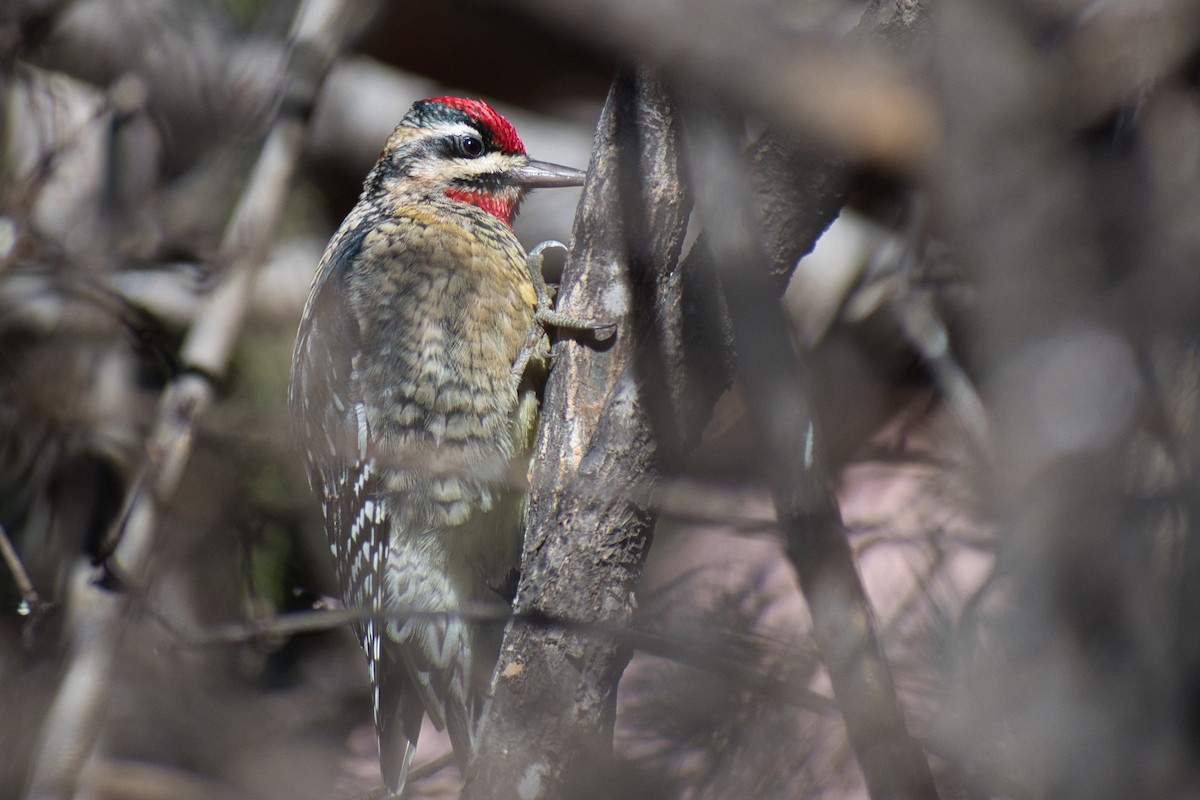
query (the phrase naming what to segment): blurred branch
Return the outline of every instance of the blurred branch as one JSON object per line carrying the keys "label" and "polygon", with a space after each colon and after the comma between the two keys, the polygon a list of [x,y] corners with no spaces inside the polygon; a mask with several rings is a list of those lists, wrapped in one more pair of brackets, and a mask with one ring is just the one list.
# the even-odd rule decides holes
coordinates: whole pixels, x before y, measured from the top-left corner
{"label": "blurred branch", "polygon": [[[1195,197],[1182,201],[1188,221],[1172,220],[1162,190],[1177,176],[1196,186],[1196,160],[1169,158],[1170,180],[1150,170],[1155,158],[1154,118],[1138,110],[1170,97],[1176,77],[1163,78],[1200,47],[1196,1],[1092,5],[1067,25],[1052,9],[1023,3],[969,0],[940,8],[932,52],[948,124],[937,188],[947,227],[977,277],[980,298],[975,351],[993,429],[995,458],[979,481],[996,522],[1000,565],[997,582],[1012,590],[1004,611],[994,612],[988,634],[1001,633],[1002,643],[964,672],[964,698],[952,744],[993,744],[999,774],[1029,776],[1030,792],[1067,798],[1180,797],[1189,793],[1195,764],[1149,767],[1150,754],[1177,746],[1182,697],[1194,697],[1195,649],[1178,643],[1194,641],[1195,610],[1178,587],[1195,586],[1195,475],[1170,456],[1179,436],[1195,454],[1195,247],[1182,259],[1190,278],[1176,282],[1163,242],[1183,227],[1194,231]],[[1180,432],[1154,434],[1145,363],[1172,351],[1164,377],[1188,422]],[[1023,681],[1028,674],[1071,677],[1068,683]],[[963,63],[988,64],[988,70],[957,68]],[[1194,64],[1184,79],[1194,92]],[[1063,31],[1048,47],[1047,30]],[[1167,493],[1148,503],[1146,490]]]}
{"label": "blurred branch", "polygon": [[[781,294],[800,259],[807,254],[860,183],[860,161],[835,142],[816,147],[789,133],[788,125],[784,124],[772,127],[750,147],[751,181],[771,274],[776,277],[776,290]],[[851,42],[901,55],[913,52],[928,22],[922,4],[911,0],[874,0],[849,38]],[[936,148],[932,138],[922,146]],[[847,47],[849,57],[853,57],[854,48]],[[739,108],[738,103],[726,107]],[[861,99],[852,94],[851,100]]]}
{"label": "blurred branch", "polygon": [[[341,46],[349,3],[344,0],[307,0],[297,12],[292,31],[287,90],[279,119],[270,128],[253,173],[228,225],[218,259],[224,267],[219,283],[190,331],[182,351],[186,372],[169,385],[160,403],[158,420],[149,442],[146,461],[132,483],[109,545],[116,571],[144,585],[155,548],[159,511],[175,492],[190,454],[196,420],[213,400],[213,380],[223,373],[244,320],[249,285],[273,238],[301,148],[309,108],[325,72]],[[74,625],[72,658],[42,729],[28,796],[39,798],[70,798],[99,729],[130,607],[127,596],[105,590],[91,582],[90,570],[79,569],[69,600]]]}
{"label": "blurred branch", "polygon": [[1194,48],[1200,33],[1200,5],[1193,0],[1155,0],[1155,2],[1084,6],[1069,27],[1069,35],[1063,43],[1067,60],[1063,95],[1066,100],[1057,110],[1066,126],[1079,128],[1097,123],[1125,104],[1141,102],[1149,89],[1194,58]]}
{"label": "blurred branch", "polygon": [[249,796],[226,783],[182,770],[130,759],[114,759],[100,758],[90,765],[80,781],[81,793],[102,798],[124,798],[132,800],[249,800]]}
{"label": "blurred branch", "polygon": [[[847,46],[822,37],[787,30],[767,3],[750,13],[740,4],[701,2],[685,9],[682,4],[646,3],[635,0],[586,0],[566,4],[549,0],[521,0],[520,5],[544,19],[564,27],[583,41],[599,45],[637,63],[653,65],[675,84],[703,86],[731,107],[763,116],[798,137],[849,159],[882,163],[904,171],[917,171],[937,150],[936,111],[925,90],[898,68],[883,49]],[[887,27],[879,32],[885,40],[895,34],[906,43],[914,25],[924,22],[923,3],[918,0],[874,1],[869,13],[887,16]]]}
{"label": "blurred branch", "polygon": [[[817,643],[830,675],[854,749],[873,797],[937,797],[925,755],[908,733],[874,629],[873,614],[858,577],[842,527],[820,441],[821,430],[808,405],[804,374],[787,338],[787,328],[776,298],[799,257],[806,253],[843,204],[853,180],[849,165],[799,152],[768,135],[751,151],[750,181],[722,123],[700,116],[693,140],[694,177],[703,188],[699,212],[706,223],[706,238],[722,277],[738,344],[737,366],[775,490],[777,513],[812,617]],[[860,38],[879,38],[893,48],[910,44],[922,25],[920,8],[874,4],[860,25]],[[761,245],[754,235],[761,224],[765,236]],[[756,219],[747,213],[755,205],[760,210]]]}
{"label": "blurred branch", "polygon": [[875,629],[873,615],[845,537],[821,438],[823,434],[809,401],[804,371],[792,349],[785,320],[753,212],[752,192],[736,135],[729,124],[699,110],[705,103],[689,109],[687,133],[691,174],[697,188],[697,204],[728,303],[737,343],[737,368],[775,498],[777,515],[813,621],[813,633],[845,719],[849,737],[873,798],[937,798],[926,756],[908,733]]}
{"label": "blurred branch", "polygon": [[[786,126],[770,126],[748,149],[750,183],[774,291],[783,294],[798,264],[813,248],[861,182],[860,163],[841,154],[838,147],[814,147],[790,135]],[[922,5],[911,0],[879,1],[872,2],[851,36],[853,40],[900,54],[914,50],[928,23]],[[687,276],[710,274],[711,253],[702,231],[699,243],[687,255],[681,273]],[[713,328],[716,317],[723,319],[727,311],[719,306],[698,319],[699,326]],[[730,333],[724,330],[720,347],[725,353],[733,350]],[[731,361],[725,370],[724,384],[733,378]],[[837,306],[836,298],[828,301]]]}
{"label": "blurred branch", "polygon": [[[203,271],[194,263],[172,262],[150,268],[82,276],[58,272],[10,270],[0,282],[0,307],[5,310],[4,329],[18,329],[31,335],[48,335],[55,332],[68,332],[88,337],[111,330],[110,319],[142,312],[169,330],[187,330],[208,306],[211,283],[199,277]],[[269,259],[257,268],[249,292],[247,314],[257,320],[294,322],[302,309],[314,267],[321,257],[320,243],[313,239],[274,242]],[[77,314],[70,300],[79,299],[110,312],[102,316]]]}
{"label": "blurred branch", "polygon": [[[386,616],[391,620],[452,617],[482,621],[516,621],[535,629],[565,629],[581,639],[586,638],[601,644],[614,641],[632,650],[728,678],[740,686],[823,715],[837,714],[837,704],[819,693],[787,683],[776,676],[755,671],[750,665],[720,652],[714,652],[707,642],[666,635],[620,623],[573,621],[553,618],[541,613],[517,615],[504,605],[481,605],[453,610],[392,608]],[[242,645],[281,639],[302,634],[339,629],[371,615],[366,609],[327,608],[296,612],[245,622],[228,624],[197,632],[182,631],[165,619],[157,618],[180,648],[201,648]]]}
{"label": "blurred branch", "polygon": [[0,9],[0,70],[11,66],[12,62],[22,49],[37,46],[51,29],[56,18],[73,0],[12,0]]}
{"label": "blurred branch", "polygon": [[[137,75],[150,86],[155,115],[173,140],[181,140],[198,129],[223,133],[253,134],[264,129],[279,98],[281,68],[286,59],[286,44],[269,37],[220,35],[210,17],[193,12],[185,2],[126,3],[109,0],[72,0],[41,59],[46,65],[99,85],[110,84],[121,75]],[[316,99],[305,145],[307,154],[360,178],[375,162],[381,145],[414,100],[455,91],[431,78],[406,72],[374,59],[351,53],[331,67]],[[495,104],[520,132],[528,150],[557,163],[573,163],[562,151],[584,153],[591,140],[587,128],[499,103]],[[372,2],[354,7],[348,26],[356,30],[371,19]],[[187,146],[184,141],[171,141],[174,148]],[[204,136],[196,146],[212,141]]]}

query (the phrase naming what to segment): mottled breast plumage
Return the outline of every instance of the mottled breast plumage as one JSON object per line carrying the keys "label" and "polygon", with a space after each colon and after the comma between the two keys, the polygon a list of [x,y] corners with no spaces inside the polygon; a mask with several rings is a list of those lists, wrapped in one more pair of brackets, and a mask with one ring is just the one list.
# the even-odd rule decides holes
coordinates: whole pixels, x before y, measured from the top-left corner
{"label": "mottled breast plumage", "polygon": [[[348,220],[332,243],[308,305],[336,302],[346,305],[341,315],[356,325],[344,350],[372,355],[334,371],[334,379],[344,381],[343,413],[326,417],[326,438],[356,445],[364,435],[375,457],[398,461],[413,460],[421,474],[460,473],[455,477],[495,482],[516,453],[511,426],[518,399],[511,368],[533,325],[535,294],[525,264],[525,253],[511,231],[483,211],[447,217],[425,206],[395,206],[385,215],[370,210]],[[307,356],[329,362],[353,360],[325,349]],[[448,495],[446,485],[434,487],[433,497]],[[470,509],[446,509],[450,517],[460,517]],[[297,361],[306,360],[298,341]],[[325,369],[326,365],[307,364],[308,369]]]}

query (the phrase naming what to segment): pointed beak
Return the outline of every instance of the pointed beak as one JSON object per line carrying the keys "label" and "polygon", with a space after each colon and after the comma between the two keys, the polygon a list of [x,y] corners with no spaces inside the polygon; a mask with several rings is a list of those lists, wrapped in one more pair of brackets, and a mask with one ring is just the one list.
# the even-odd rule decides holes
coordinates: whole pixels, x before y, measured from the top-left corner
{"label": "pointed beak", "polygon": [[545,162],[531,160],[516,171],[517,184],[524,189],[547,188],[577,186],[583,185],[586,173],[577,169]]}

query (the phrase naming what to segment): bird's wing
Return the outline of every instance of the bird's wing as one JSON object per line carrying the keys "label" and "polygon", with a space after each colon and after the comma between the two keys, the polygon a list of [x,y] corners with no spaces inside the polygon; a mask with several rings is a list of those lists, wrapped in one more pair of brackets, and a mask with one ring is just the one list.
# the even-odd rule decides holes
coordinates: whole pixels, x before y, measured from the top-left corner
{"label": "bird's wing", "polygon": [[355,373],[354,354],[361,351],[360,331],[344,297],[345,269],[357,255],[368,225],[362,224],[335,238],[322,262],[307,303],[297,339],[290,390],[294,426],[305,445],[310,481],[322,504],[325,527],[345,605],[371,614],[354,625],[356,634],[367,658],[384,780],[393,793],[400,791],[419,735],[424,706],[405,669],[399,666],[398,647],[384,635],[387,567],[392,520],[383,501],[385,487],[373,461],[373,439]]}
{"label": "bird's wing", "polygon": [[332,482],[327,507],[336,509],[326,520],[327,531],[341,541],[341,547],[334,547],[340,580],[347,603],[370,612],[370,616],[355,628],[367,659],[383,779],[393,794],[401,791],[418,739],[425,707],[420,691],[401,664],[406,657],[405,650],[386,634],[386,621],[388,589],[386,583],[392,520],[383,501],[384,488],[370,459],[354,463],[342,473],[340,486]]}

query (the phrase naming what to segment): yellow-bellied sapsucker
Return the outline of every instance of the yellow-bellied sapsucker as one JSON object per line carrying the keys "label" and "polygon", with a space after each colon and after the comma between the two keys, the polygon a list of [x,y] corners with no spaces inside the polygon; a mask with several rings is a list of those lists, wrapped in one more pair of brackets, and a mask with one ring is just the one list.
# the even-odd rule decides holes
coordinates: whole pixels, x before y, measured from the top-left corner
{"label": "yellow-bellied sapsucker", "polygon": [[529,160],[513,126],[483,101],[442,97],[416,102],[390,137],[356,204],[328,245],[310,291],[295,345],[290,390],[294,426],[322,512],[345,604],[368,613],[355,628],[368,661],[384,783],[394,793],[401,791],[425,712],[449,736],[461,764],[468,760],[497,652],[480,641],[479,624],[454,611],[502,596],[509,602],[520,552],[524,494],[519,488],[533,443],[545,360],[536,320],[546,309],[511,223],[526,189],[581,184],[579,170]]}

